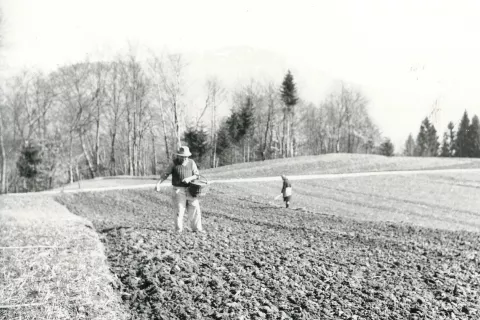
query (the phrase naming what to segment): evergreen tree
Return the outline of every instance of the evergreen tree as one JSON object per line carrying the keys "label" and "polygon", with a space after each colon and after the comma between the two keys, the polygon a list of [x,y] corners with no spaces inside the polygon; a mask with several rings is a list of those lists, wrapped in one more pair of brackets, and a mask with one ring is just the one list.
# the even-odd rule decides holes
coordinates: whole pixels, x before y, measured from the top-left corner
{"label": "evergreen tree", "polygon": [[430,123],[427,117],[422,122],[419,132],[417,136],[416,147],[415,156],[428,156],[429,144],[429,137]]}
{"label": "evergreen tree", "polygon": [[57,132],[54,137],[51,137],[50,139],[43,141],[39,144],[41,151],[41,163],[37,167],[38,172],[37,179],[41,181],[37,185],[37,190],[43,190],[50,189],[54,187],[54,177],[58,174],[62,164],[61,151],[63,147],[60,134]]}
{"label": "evergreen tree", "polygon": [[27,186],[27,191],[36,190],[36,179],[39,173],[38,166],[42,163],[41,151],[41,147],[37,146],[28,143],[23,146],[16,164],[20,176],[26,178],[28,182],[26,188]]}
{"label": "evergreen tree", "polygon": [[365,150],[366,153],[368,154],[372,152],[374,152],[375,148],[375,145],[373,140],[372,139],[368,139],[366,143],[364,144]]}
{"label": "evergreen tree", "polygon": [[284,113],[283,121],[284,133],[283,131],[284,138],[283,155],[286,156],[290,155],[293,156],[293,139],[292,135],[293,129],[293,119],[295,112],[294,108],[297,103],[299,99],[297,95],[296,85],[295,85],[293,76],[289,69],[283,80],[280,92],[281,94],[281,98],[284,104],[283,115]]}
{"label": "evergreen tree", "polygon": [[254,124],[254,107],[252,98],[248,95],[245,102],[242,106],[239,112],[239,118],[240,122],[239,131],[239,138],[242,142],[243,148],[243,160],[249,162],[250,160],[250,153],[251,139],[253,134]]}
{"label": "evergreen tree", "polygon": [[443,136],[443,140],[441,149],[441,153],[440,156],[443,157],[449,157],[450,155],[450,148],[448,138],[449,140],[448,134],[446,131]]}
{"label": "evergreen tree", "polygon": [[448,128],[449,140],[449,153],[450,157],[456,156],[455,155],[455,137],[454,126],[453,122],[450,121],[447,128]]}
{"label": "evergreen tree", "polygon": [[468,136],[469,150],[469,156],[472,157],[480,157],[480,127],[479,118],[475,115],[474,115],[470,124],[467,136]]}
{"label": "evergreen tree", "polygon": [[390,139],[387,138],[380,146],[379,149],[380,154],[386,156],[393,156],[394,150],[394,146],[390,140]]}
{"label": "evergreen tree", "polygon": [[208,152],[208,133],[204,127],[200,126],[199,128],[193,127],[188,127],[184,134],[184,139],[185,143],[189,146],[192,156],[198,163],[203,164],[203,163]]}
{"label": "evergreen tree", "polygon": [[239,117],[239,138],[241,139],[247,136],[249,136],[254,125],[254,107],[252,99],[250,96],[247,96],[245,104],[242,107],[238,115]]}
{"label": "evergreen tree", "polygon": [[416,147],[415,142],[411,133],[410,133],[406,141],[405,146],[404,155],[407,156],[414,156],[415,154],[415,149]]}
{"label": "evergreen tree", "polygon": [[467,111],[465,111],[460,123],[457,133],[456,137],[455,150],[455,155],[458,157],[468,157],[470,153],[469,148],[468,134],[470,123],[470,122]]}
{"label": "evergreen tree", "polygon": [[237,112],[233,110],[232,111],[231,115],[227,118],[226,122],[226,126],[228,131],[229,136],[232,142],[238,142],[242,136],[241,135],[240,130],[241,132],[241,125],[240,118]]}
{"label": "evergreen tree", "polygon": [[233,144],[231,137],[228,123],[225,120],[220,126],[217,133],[217,153],[218,157],[219,165],[229,164],[234,163],[231,161],[231,157],[229,157],[228,152],[232,148]]}
{"label": "evergreen tree", "polygon": [[281,98],[284,103],[286,108],[289,113],[293,111],[294,106],[297,104],[298,100],[296,87],[293,76],[290,71],[289,69],[287,73],[288,74],[286,74],[282,83],[281,92]]}
{"label": "evergreen tree", "polygon": [[[247,153],[245,146],[249,145],[249,140],[254,124],[253,102],[251,98],[247,97],[246,103],[237,111],[233,109],[231,115],[227,119],[225,123],[225,129],[228,134],[228,140],[224,140],[224,144],[228,143],[231,147],[239,146],[243,146],[243,154],[244,160]],[[234,150],[234,158],[236,159],[235,147]]]}
{"label": "evergreen tree", "polygon": [[217,134],[218,134],[217,151],[220,154],[231,146],[231,143],[230,134],[226,123],[223,123],[220,127]]}
{"label": "evergreen tree", "polygon": [[440,145],[438,141],[437,131],[436,130],[433,124],[430,124],[427,131],[427,146],[428,144],[427,156],[438,156],[438,152]]}

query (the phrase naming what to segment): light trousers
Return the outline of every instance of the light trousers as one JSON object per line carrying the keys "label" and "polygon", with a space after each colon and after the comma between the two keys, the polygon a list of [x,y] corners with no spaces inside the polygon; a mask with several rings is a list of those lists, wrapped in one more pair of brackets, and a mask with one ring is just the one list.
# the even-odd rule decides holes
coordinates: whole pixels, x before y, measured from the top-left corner
{"label": "light trousers", "polygon": [[187,220],[187,225],[194,231],[203,231],[202,227],[201,218],[201,213],[200,209],[199,200],[191,195],[186,187],[179,187],[173,186],[173,194],[172,198],[174,207],[174,218],[175,228],[177,232],[183,232],[183,219],[186,210],[188,215]]}

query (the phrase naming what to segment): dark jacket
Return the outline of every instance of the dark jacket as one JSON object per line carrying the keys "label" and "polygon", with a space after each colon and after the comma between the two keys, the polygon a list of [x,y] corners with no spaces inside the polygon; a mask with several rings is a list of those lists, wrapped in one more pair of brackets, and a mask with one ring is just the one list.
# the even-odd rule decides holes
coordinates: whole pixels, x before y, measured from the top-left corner
{"label": "dark jacket", "polygon": [[186,164],[184,165],[176,158],[169,166],[165,172],[162,176],[163,180],[167,178],[172,173],[172,185],[179,187],[188,187],[188,184],[182,182],[183,179],[193,176],[197,176],[198,178],[199,172],[196,164],[193,159],[188,159]]}
{"label": "dark jacket", "polygon": [[[288,179],[287,179],[283,181],[283,184],[281,192],[284,198],[285,197],[291,196],[291,190],[292,186]],[[287,194],[287,188],[290,188],[290,194]]]}

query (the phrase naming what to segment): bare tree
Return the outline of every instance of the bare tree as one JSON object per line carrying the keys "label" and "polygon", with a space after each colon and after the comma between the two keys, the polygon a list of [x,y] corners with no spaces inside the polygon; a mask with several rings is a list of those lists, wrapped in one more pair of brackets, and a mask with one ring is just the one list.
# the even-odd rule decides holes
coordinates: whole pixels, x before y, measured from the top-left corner
{"label": "bare tree", "polygon": [[185,114],[185,107],[182,103],[183,92],[184,88],[184,69],[186,66],[181,55],[177,54],[170,54],[159,56],[152,52],[148,64],[154,88],[154,96],[157,106],[157,112],[153,115],[159,115],[163,133],[166,156],[168,162],[171,156],[171,148],[176,149],[181,143],[184,127],[183,121]]}
{"label": "bare tree", "polygon": [[[2,113],[5,108],[5,104],[4,103],[5,99],[3,90],[0,90],[0,144],[1,162],[0,166],[2,171],[0,176],[1,182],[0,193],[6,193],[7,190],[6,185],[6,156],[4,138],[3,116]],[[0,48],[3,47],[3,13],[0,9]]]}
{"label": "bare tree", "polygon": [[129,167],[129,174],[136,175],[140,175],[143,169],[145,160],[143,149],[148,145],[143,145],[145,134],[148,130],[151,102],[151,92],[152,82],[145,72],[145,70],[137,59],[136,55],[132,53],[128,55],[127,60],[124,64],[124,70],[127,82],[127,92],[128,96],[126,108],[127,132]]}
{"label": "bare tree", "polygon": [[105,113],[104,108],[106,101],[106,80],[109,66],[106,63],[99,62],[92,65],[92,87],[96,95],[95,103],[92,112],[95,125],[94,158],[95,156],[95,171],[97,176],[101,175],[100,148],[100,135],[102,127],[101,125],[102,119]]}
{"label": "bare tree", "polygon": [[10,102],[13,106],[15,110],[15,123],[22,139],[27,141],[33,138],[43,141],[46,139],[48,122],[47,118],[47,114],[53,105],[55,94],[50,78],[40,72],[32,71],[24,71],[15,77],[10,85],[9,91],[11,92],[10,98]]}
{"label": "bare tree", "polygon": [[92,109],[95,104],[100,92],[99,88],[93,89],[92,82],[92,66],[88,63],[79,63],[70,66],[59,68],[57,75],[57,85],[60,90],[59,94],[60,100],[65,108],[65,115],[66,121],[70,124],[69,133],[70,153],[69,157],[70,161],[69,167],[70,181],[73,182],[73,143],[74,133],[78,134],[83,154],[85,158],[90,176],[95,178],[95,172],[85,137],[88,130],[92,122]]}
{"label": "bare tree", "polygon": [[124,76],[122,62],[120,61],[115,61],[110,64],[110,66],[106,82],[106,93],[107,103],[106,101],[107,109],[106,116],[109,121],[108,129],[110,140],[110,145],[109,168],[110,175],[117,175],[116,156],[115,151],[119,124],[122,118],[125,113],[127,101],[125,101],[125,92],[127,84]]}
{"label": "bare tree", "polygon": [[368,101],[364,95],[359,91],[342,83],[339,91],[331,93],[320,106],[315,115],[319,114],[319,126],[318,130],[322,135],[322,149],[326,152],[349,152],[349,153],[362,151],[366,145],[378,140],[379,136],[378,128],[374,125],[368,113],[367,106]]}
{"label": "bare tree", "polygon": [[[267,148],[270,149],[272,144],[273,137],[272,133],[273,127],[274,115],[279,98],[275,86],[271,82],[267,87],[265,94],[267,103],[267,118],[265,124],[265,128],[264,135],[262,153],[262,160],[266,160],[266,154]],[[267,145],[267,138],[270,131],[270,141]]]}
{"label": "bare tree", "polygon": [[[5,150],[7,158],[15,159],[19,151],[19,146],[24,144],[33,139],[45,143],[47,131],[47,113],[50,109],[53,103],[54,95],[52,87],[50,83],[50,79],[39,72],[23,71],[9,81],[2,96],[3,96],[4,110],[7,104],[10,110],[11,119],[11,124],[6,130],[5,125],[6,112],[3,115],[3,129],[4,139],[7,132],[11,133],[9,148]],[[16,166],[13,166],[11,172],[16,187],[17,181]]]}
{"label": "bare tree", "polygon": [[151,117],[149,124],[149,129],[151,138],[152,146],[153,159],[152,160],[152,168],[151,170],[153,175],[156,175],[157,157],[156,149],[155,144],[155,140],[154,127],[153,122]]}
{"label": "bare tree", "polygon": [[226,97],[225,93],[225,89],[220,85],[218,78],[213,77],[208,79],[206,84],[207,90],[207,96],[205,108],[201,115],[197,121],[197,126],[207,107],[210,107],[211,113],[211,126],[210,130],[211,148],[211,164],[210,164],[212,168],[216,167],[217,163],[217,145],[218,141],[217,136],[217,121],[218,123],[217,114],[217,110],[218,106],[224,102]]}
{"label": "bare tree", "polygon": [[[153,114],[160,116],[160,119],[163,133],[165,148],[167,162],[170,160],[170,153],[168,136],[168,131],[166,119],[169,115],[169,111],[166,107],[166,103],[167,99],[165,98],[166,94],[164,91],[163,79],[162,74],[163,67],[162,66],[163,62],[161,58],[152,53],[151,57],[148,62],[149,69],[154,88],[153,90],[154,99],[157,104],[157,108],[158,112],[153,112]],[[154,126],[152,122],[152,134]]]}
{"label": "bare tree", "polygon": [[[4,135],[4,127],[3,125],[4,119],[3,117],[4,103],[0,104],[0,149],[2,162],[1,163],[1,171],[2,169],[1,178],[1,184],[0,193],[4,194],[5,193],[7,192],[6,183],[7,164],[5,148]],[[1,92],[1,93],[3,97],[3,92]]]}
{"label": "bare tree", "polygon": [[15,76],[9,84],[8,89],[8,102],[14,110],[15,115],[14,120],[15,126],[20,136],[24,141],[28,141],[33,137],[44,140],[47,133],[47,113],[52,106],[55,97],[55,93],[50,79],[38,72],[22,71],[19,75]]}
{"label": "bare tree", "polygon": [[165,62],[158,65],[160,78],[162,82],[163,89],[170,104],[172,112],[175,137],[176,142],[175,149],[181,145],[181,142],[183,130],[183,126],[181,120],[185,111],[185,106],[182,104],[181,99],[183,95],[183,88],[184,84],[183,75],[186,65],[183,61],[182,55],[178,54],[168,54]]}
{"label": "bare tree", "polygon": [[138,140],[137,149],[137,175],[139,175],[139,170],[142,169],[142,174],[145,174],[145,150],[147,146],[144,140],[145,136],[149,129],[151,121],[152,116],[150,108],[151,104],[149,98],[149,91],[151,87],[151,83],[147,77],[143,73],[141,78],[138,92],[137,107],[137,122],[136,129],[137,131],[136,136]]}

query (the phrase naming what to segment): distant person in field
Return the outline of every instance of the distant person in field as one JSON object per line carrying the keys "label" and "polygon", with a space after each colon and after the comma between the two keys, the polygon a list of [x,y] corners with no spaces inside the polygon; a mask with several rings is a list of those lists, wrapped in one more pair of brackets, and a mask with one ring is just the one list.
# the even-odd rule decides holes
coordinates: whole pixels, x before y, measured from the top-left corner
{"label": "distant person in field", "polygon": [[285,175],[281,175],[283,182],[281,193],[280,195],[275,198],[278,198],[282,196],[286,206],[286,208],[289,208],[291,198],[292,194],[292,186],[288,179]]}
{"label": "distant person in field", "polygon": [[176,211],[174,219],[176,231],[181,233],[183,230],[183,219],[186,209],[188,214],[188,220],[192,231],[203,232],[201,220],[201,214],[199,200],[191,195],[188,189],[189,183],[199,178],[199,171],[195,162],[188,157],[192,155],[191,154],[187,146],[181,146],[176,154],[176,158],[162,175],[160,180],[156,186],[156,190],[159,191],[161,182],[167,179],[170,174],[172,175],[172,184],[173,188],[172,199],[175,211]]}

